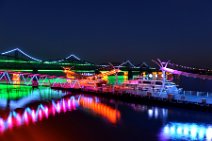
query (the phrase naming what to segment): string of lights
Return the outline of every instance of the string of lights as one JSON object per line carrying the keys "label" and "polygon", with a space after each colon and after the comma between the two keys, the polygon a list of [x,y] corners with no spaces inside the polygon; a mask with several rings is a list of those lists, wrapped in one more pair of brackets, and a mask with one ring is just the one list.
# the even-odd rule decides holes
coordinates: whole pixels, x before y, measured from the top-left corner
{"label": "string of lights", "polygon": [[3,55],[4,55],[17,51],[29,58],[35,61],[42,62],[42,60],[35,58],[27,54],[20,49],[18,48],[14,48],[16,49],[12,49],[12,50],[1,53]]}
{"label": "string of lights", "polygon": [[179,69],[179,67],[183,69],[195,70],[199,71],[212,72],[212,69],[205,69],[201,68],[193,67],[186,66],[173,63],[169,63],[170,66],[178,67]]}
{"label": "string of lights", "polygon": [[206,80],[212,80],[212,76],[199,74],[190,73],[176,70],[164,67],[162,67],[161,70],[168,72],[173,74],[180,75],[188,77],[198,78]]}
{"label": "string of lights", "polygon": [[[16,48],[2,53],[0,54],[2,55],[6,55],[12,53],[16,51],[20,52],[20,53],[34,61],[41,62],[44,60],[38,59],[29,55],[20,49],[18,48]],[[73,57],[75,59],[79,61],[82,60],[80,58],[73,54],[69,55],[69,56],[65,58],[67,60]],[[64,59],[59,59],[61,60],[49,61],[51,63],[59,63],[65,61]]]}
{"label": "string of lights", "polygon": [[119,65],[119,66],[123,66],[127,64],[128,64],[132,67],[137,67],[133,64],[132,64],[130,60],[128,60],[124,62]]}
{"label": "string of lights", "polygon": [[[74,54],[70,54],[70,55],[63,59],[50,61],[47,61],[33,57],[30,55],[26,53],[20,49],[18,48],[17,48],[7,51],[4,52],[0,54],[2,55],[8,55],[17,51],[18,52],[30,59],[34,61],[41,62],[56,63],[60,63],[66,60],[73,58],[78,61],[81,61],[81,58],[80,58]],[[133,64],[130,60],[127,60],[123,62],[118,66],[120,67],[124,67],[124,66],[129,64],[131,67],[136,68],[137,66]],[[145,65],[147,65],[146,62]],[[107,64],[106,66],[108,66]]]}

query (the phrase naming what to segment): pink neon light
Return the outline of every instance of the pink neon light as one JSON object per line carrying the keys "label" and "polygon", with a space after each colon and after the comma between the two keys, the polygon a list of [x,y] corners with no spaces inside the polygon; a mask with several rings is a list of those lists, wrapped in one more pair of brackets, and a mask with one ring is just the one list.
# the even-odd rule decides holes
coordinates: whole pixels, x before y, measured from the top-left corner
{"label": "pink neon light", "polygon": [[24,125],[28,125],[31,123],[35,123],[44,119],[46,119],[50,116],[54,116],[57,113],[65,112],[75,110],[77,106],[79,106],[86,107],[90,109],[94,112],[104,117],[108,120],[113,123],[116,123],[118,119],[119,121],[120,116],[120,112],[117,110],[104,104],[99,103],[93,99],[84,97],[83,98],[79,97],[77,101],[76,98],[72,96],[71,98],[66,99],[62,99],[58,101],[54,101],[49,105],[45,105],[41,104],[36,108],[27,108],[22,112],[15,112],[17,111],[10,112],[9,116],[6,119],[0,118],[0,133],[2,133],[9,129],[20,126]]}
{"label": "pink neon light", "polygon": [[174,74],[179,75],[183,75],[183,76],[196,78],[205,79],[212,80],[212,76],[206,75],[196,74],[185,72],[172,69],[163,67],[162,69],[161,67],[161,70]]}
{"label": "pink neon light", "polygon": [[[77,105],[76,100],[72,99],[73,100],[68,99],[68,100],[63,99],[63,100],[57,102],[56,106],[53,101],[51,105],[47,106],[43,105],[39,106],[35,111],[35,109],[27,108],[25,109],[23,114],[15,112],[15,111],[10,113],[8,117],[4,120],[3,118],[0,118],[0,132],[2,133],[8,129],[12,129],[13,127],[20,126],[25,124],[27,125],[32,122],[33,123],[43,120],[44,118],[48,118],[51,115],[55,115],[55,109],[57,109],[57,113],[58,113],[62,112],[62,108],[64,109],[63,112],[75,110]],[[40,108],[40,107],[44,107],[45,108]],[[73,106],[70,106],[71,105]]]}

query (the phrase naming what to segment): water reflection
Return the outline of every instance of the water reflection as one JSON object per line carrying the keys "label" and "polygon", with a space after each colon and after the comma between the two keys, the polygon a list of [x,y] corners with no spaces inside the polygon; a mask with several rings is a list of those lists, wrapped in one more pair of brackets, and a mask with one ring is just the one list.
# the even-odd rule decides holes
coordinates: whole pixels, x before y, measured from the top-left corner
{"label": "water reflection", "polygon": [[85,108],[90,110],[96,114],[97,114],[108,120],[110,122],[114,124],[120,119],[120,115],[121,115],[119,111],[118,110],[111,107],[105,104],[101,103],[99,103],[95,101],[92,99],[85,98],[81,98],[79,103],[81,104],[79,105]]}
{"label": "water reflection", "polygon": [[7,118],[0,118],[0,131],[3,132],[8,129],[12,129],[13,127],[20,126],[25,124],[34,123],[42,120],[49,117],[50,115],[54,115],[57,113],[59,113],[74,110],[78,106],[77,102],[78,103],[75,98],[72,97],[67,99],[62,99],[58,101],[52,101],[52,103],[50,105],[46,104],[39,104],[38,108],[28,107],[20,111],[13,111],[9,112],[9,114]]}
{"label": "water reflection", "polygon": [[31,97],[35,95],[38,97],[42,97],[40,98],[44,99],[59,98],[63,95],[61,94],[65,94],[65,93],[61,91],[57,91],[50,89],[52,88],[44,87],[39,87],[39,89],[32,89],[32,87],[31,86],[17,85],[12,85],[0,84],[0,100],[19,100],[27,97]]}
{"label": "water reflection", "polygon": [[[133,108],[136,112],[145,112],[148,116],[149,119],[152,119],[162,123],[161,125],[161,129],[159,133],[158,132],[159,136],[158,140],[164,141],[169,140],[177,140],[182,141],[180,140],[191,141],[197,141],[206,140],[211,141],[212,139],[212,124],[210,124],[210,119],[211,115],[209,113],[205,113],[205,115],[202,115],[201,113],[193,111],[193,112],[189,111],[185,112],[180,109],[170,110],[164,108],[145,106],[146,105],[133,104],[129,104],[129,106]],[[179,121],[181,120],[183,122],[173,122],[175,121]],[[190,119],[191,123],[188,122],[190,117]],[[196,121],[197,122],[192,122],[192,121]]]}
{"label": "water reflection", "polygon": [[161,137],[161,139],[166,140],[172,139],[179,140],[183,140],[181,139],[188,140],[212,140],[212,125],[208,125],[192,123],[182,123],[172,122],[174,123],[169,123],[162,128]]}
{"label": "water reflection", "polygon": [[[12,95],[14,96],[10,97],[11,96],[11,93],[7,93],[4,95],[10,95],[10,96],[0,97],[0,108],[2,109],[9,108],[11,110],[18,109],[16,108],[21,108],[27,105],[37,101],[44,101],[54,99],[58,99],[66,95],[67,94],[61,91],[58,91],[52,90],[49,88],[39,88],[41,89],[37,89],[29,91],[22,91],[28,94],[21,94],[21,96],[19,95],[20,91],[13,91]],[[18,99],[14,99],[14,97],[18,97]]]}
{"label": "water reflection", "polygon": [[130,104],[128,105],[134,109],[132,110],[134,110],[138,112],[146,112],[148,116],[149,119],[159,119],[166,120],[168,116],[168,109],[164,108],[161,108],[149,106],[137,104]]}
{"label": "water reflection", "polygon": [[[93,136],[94,131],[99,135],[103,135],[100,133],[106,133],[111,136],[115,134],[117,138],[124,141],[132,139],[139,140],[144,138],[147,140],[162,140],[160,141],[169,140],[212,140],[212,133],[211,114],[198,112],[192,112],[188,110],[150,106],[138,104],[133,104],[117,101],[104,99],[97,97],[80,94],[81,95],[69,95],[65,92],[52,90],[48,88],[35,89],[33,91],[28,88],[20,87],[21,91],[11,90],[3,90],[0,92],[9,92],[6,94],[13,94],[12,97],[5,96],[0,98],[0,131],[6,135],[5,131],[11,130],[15,127],[26,125],[28,131],[28,126],[41,121],[50,117],[55,117],[54,121],[48,120],[48,124],[45,125],[46,129],[52,128],[51,124],[57,124],[56,121],[60,121],[61,129],[72,129],[72,133],[76,128],[81,131],[80,134],[92,134]],[[67,116],[72,110],[78,110],[73,114],[75,118],[65,117],[64,121],[58,120],[59,119],[56,115],[60,114],[60,118],[65,112]],[[107,121],[106,123],[89,116],[84,116],[81,112],[95,116]],[[67,137],[67,141],[69,138],[69,133],[59,132],[57,133]],[[91,132],[89,127],[83,127],[92,122],[93,127]],[[108,123],[113,125],[117,125],[110,128],[104,127]],[[19,94],[23,95],[16,98],[15,97]],[[75,127],[72,123],[76,121]],[[14,129],[12,133],[17,134]],[[104,140],[109,140],[106,136]],[[49,131],[45,129],[45,133]],[[59,137],[54,139],[59,140]],[[95,139],[100,140],[100,137]],[[79,120],[84,122],[78,122]],[[83,123],[83,126],[79,125]],[[81,139],[85,140],[86,138]],[[135,138],[139,136],[139,138]],[[39,131],[40,133],[40,126]]]}
{"label": "water reflection", "polygon": [[168,115],[168,109],[154,107],[149,109],[148,110],[148,116],[149,118],[153,118],[158,119],[158,118],[162,119],[166,119]]}
{"label": "water reflection", "polygon": [[[37,89],[32,91],[31,94],[16,100],[12,99],[5,99],[1,98],[0,101],[0,107],[2,112],[3,110],[3,113],[0,118],[0,132],[2,133],[9,129],[14,129],[12,128],[24,125],[28,125],[31,123],[35,123],[44,119],[46,119],[50,116],[53,116],[62,112],[66,112],[78,109],[79,106],[83,109],[87,109],[92,113],[94,113],[99,116],[109,121],[110,123],[115,124],[119,121],[121,114],[118,110],[112,107],[101,102],[99,98],[95,97],[90,97],[81,95],[71,96],[61,91],[50,90],[49,88],[44,88],[42,89]],[[54,99],[49,102],[48,102],[50,99]],[[3,109],[7,109],[4,112]],[[8,109],[9,113],[7,114]]]}

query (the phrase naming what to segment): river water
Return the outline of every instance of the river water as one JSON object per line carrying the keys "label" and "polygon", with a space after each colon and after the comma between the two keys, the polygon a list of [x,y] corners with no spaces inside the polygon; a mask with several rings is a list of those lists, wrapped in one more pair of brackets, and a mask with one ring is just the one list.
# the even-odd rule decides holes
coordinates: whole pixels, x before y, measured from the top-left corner
{"label": "river water", "polygon": [[31,87],[23,86],[17,87],[5,85],[0,85],[0,95],[0,141],[64,141],[68,140],[73,141],[109,141],[115,141],[119,140],[124,141],[148,141],[185,140],[212,140],[212,113],[208,113],[199,111],[194,111],[175,108],[160,107],[143,105],[142,103],[127,103],[120,101],[116,101],[109,99],[104,99],[99,97],[91,96],[84,94],[71,95],[70,93],[52,90],[48,88],[42,87],[32,90]]}

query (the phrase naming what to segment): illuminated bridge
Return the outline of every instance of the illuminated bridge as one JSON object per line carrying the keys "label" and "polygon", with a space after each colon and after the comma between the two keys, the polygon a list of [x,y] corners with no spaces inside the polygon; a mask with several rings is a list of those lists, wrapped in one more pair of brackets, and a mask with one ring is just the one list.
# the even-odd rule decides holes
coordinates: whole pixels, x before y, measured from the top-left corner
{"label": "illuminated bridge", "polygon": [[96,66],[92,63],[85,61],[73,54],[71,54],[63,59],[48,61],[44,61],[40,59],[33,57],[25,52],[18,48],[11,50],[1,53],[0,58],[0,65],[1,69],[3,69],[27,71],[27,72],[32,71],[36,72],[39,70],[49,70],[47,71],[56,70],[54,71],[58,70],[58,71],[62,70],[62,67],[66,66],[70,66],[77,70],[85,70],[89,72],[89,70],[95,70],[96,68]]}
{"label": "illuminated bridge", "polygon": [[54,84],[60,85],[60,87],[76,88],[80,88],[81,87],[77,80],[69,80],[71,79],[64,77],[66,76],[59,76],[43,74],[36,74],[23,72],[5,71],[0,71],[0,83],[4,84],[19,85],[36,86],[46,86],[50,87],[55,85]]}
{"label": "illuminated bridge", "polygon": [[[0,53],[0,68],[6,70],[20,71],[23,72],[23,71],[27,72],[40,73],[40,74],[44,73],[52,74],[56,74],[60,75],[63,74],[63,67],[71,67],[74,71],[82,74],[89,75],[96,73],[100,71],[107,71],[108,67],[112,67],[108,64],[102,64],[100,65],[92,63],[88,61],[86,61],[73,54],[70,54],[69,56],[62,58],[64,59],[52,60],[42,60],[38,58],[32,56],[26,53],[20,49],[19,48],[15,48],[15,49]],[[149,66],[144,62],[138,65],[135,65],[128,60],[121,63],[113,63],[113,64],[116,68],[120,68],[122,71],[126,71],[129,72],[129,75],[136,74],[140,74],[140,72],[147,71],[149,72],[156,71],[156,69]]]}

